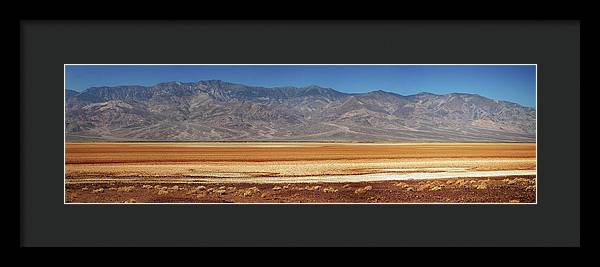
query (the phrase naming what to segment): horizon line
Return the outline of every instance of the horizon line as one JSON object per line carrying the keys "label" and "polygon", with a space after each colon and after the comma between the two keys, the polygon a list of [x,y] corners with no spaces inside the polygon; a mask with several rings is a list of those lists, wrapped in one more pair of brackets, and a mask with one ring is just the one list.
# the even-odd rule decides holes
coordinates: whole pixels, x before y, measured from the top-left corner
{"label": "horizon line", "polygon": [[529,106],[514,102],[502,99],[496,99],[484,96],[477,93],[461,92],[456,91],[451,93],[443,94],[438,94],[425,91],[421,91],[417,93],[405,95],[380,89],[376,90],[368,91],[357,93],[346,92],[335,88],[328,87],[324,87],[317,84],[312,84],[304,86],[292,85],[285,85],[268,87],[266,86],[243,84],[245,83],[232,82],[218,79],[209,79],[205,80],[190,81],[188,82],[174,80],[170,81],[161,82],[150,85],[130,84],[126,84],[111,86],[92,86],[82,90],[81,91],[65,88],[64,87],[65,91],[74,91],[80,93],[82,93],[90,89],[97,88],[110,88],[132,86],[147,87],[145,88],[156,86],[162,84],[174,83],[189,84],[204,82],[216,81],[245,86],[252,87],[269,89],[288,88],[294,88],[299,89],[311,87],[316,87],[333,90],[337,92],[349,95],[356,95],[367,94],[377,92],[382,92],[386,93],[405,97],[414,96],[422,94],[429,94],[437,96],[442,96],[454,94],[463,94],[474,95],[496,101],[502,101],[511,103],[530,108],[537,108],[534,106]]}

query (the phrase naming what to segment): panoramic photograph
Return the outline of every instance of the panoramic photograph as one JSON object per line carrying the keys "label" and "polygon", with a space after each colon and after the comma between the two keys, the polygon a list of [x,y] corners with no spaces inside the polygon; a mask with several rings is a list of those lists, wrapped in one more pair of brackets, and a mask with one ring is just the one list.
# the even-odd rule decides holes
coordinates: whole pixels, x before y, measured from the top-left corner
{"label": "panoramic photograph", "polygon": [[65,153],[64,202],[68,204],[177,204],[450,204],[537,204],[536,93],[536,64],[497,65],[302,64],[268,65],[233,64],[229,65],[121,65],[65,64],[64,69],[64,117]]}

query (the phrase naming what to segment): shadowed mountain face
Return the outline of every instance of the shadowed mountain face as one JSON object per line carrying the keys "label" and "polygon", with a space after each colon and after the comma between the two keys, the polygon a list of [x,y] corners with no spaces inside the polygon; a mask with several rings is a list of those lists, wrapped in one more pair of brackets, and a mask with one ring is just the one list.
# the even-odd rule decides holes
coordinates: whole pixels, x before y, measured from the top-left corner
{"label": "shadowed mountain face", "polygon": [[215,80],[190,83],[170,82],[147,87],[141,86],[94,87],[81,92],[66,90],[66,140],[145,140],[168,141],[403,141],[426,142],[444,141],[455,142],[535,142],[535,109],[504,101],[491,100],[478,95],[457,93],[442,95],[423,93],[407,96],[381,91],[358,94],[349,94],[318,86],[265,88],[248,86]]}

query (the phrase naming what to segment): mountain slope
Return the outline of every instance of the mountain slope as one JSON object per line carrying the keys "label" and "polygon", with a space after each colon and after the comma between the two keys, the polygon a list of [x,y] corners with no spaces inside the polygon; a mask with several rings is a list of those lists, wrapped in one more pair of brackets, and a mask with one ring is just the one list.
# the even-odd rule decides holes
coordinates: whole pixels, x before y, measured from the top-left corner
{"label": "mountain slope", "polygon": [[93,87],[80,93],[70,90],[66,91],[66,135],[68,140],[85,139],[118,140],[203,141],[274,141],[278,140],[317,141],[415,141],[424,142],[447,141],[490,141],[535,142],[535,109],[513,103],[488,99],[479,95],[454,93],[445,95],[425,93],[407,96],[381,91],[377,91],[361,94],[349,94],[317,86],[264,88],[231,83],[218,80],[209,80],[189,83],[167,82],[148,87],[140,86]]}

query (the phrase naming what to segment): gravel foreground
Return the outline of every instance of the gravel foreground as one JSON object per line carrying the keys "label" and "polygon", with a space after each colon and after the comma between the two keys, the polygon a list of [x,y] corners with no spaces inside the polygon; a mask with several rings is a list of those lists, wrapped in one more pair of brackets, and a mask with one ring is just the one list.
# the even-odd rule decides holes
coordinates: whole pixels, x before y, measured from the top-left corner
{"label": "gravel foreground", "polygon": [[261,183],[257,184],[247,183],[205,183],[201,184],[185,183],[126,183],[121,182],[89,184],[66,184],[65,203],[223,203],[347,203],[502,203],[511,204],[536,202],[536,176],[510,176],[508,177],[470,178],[461,178],[418,180],[345,183],[302,183],[278,184]]}

